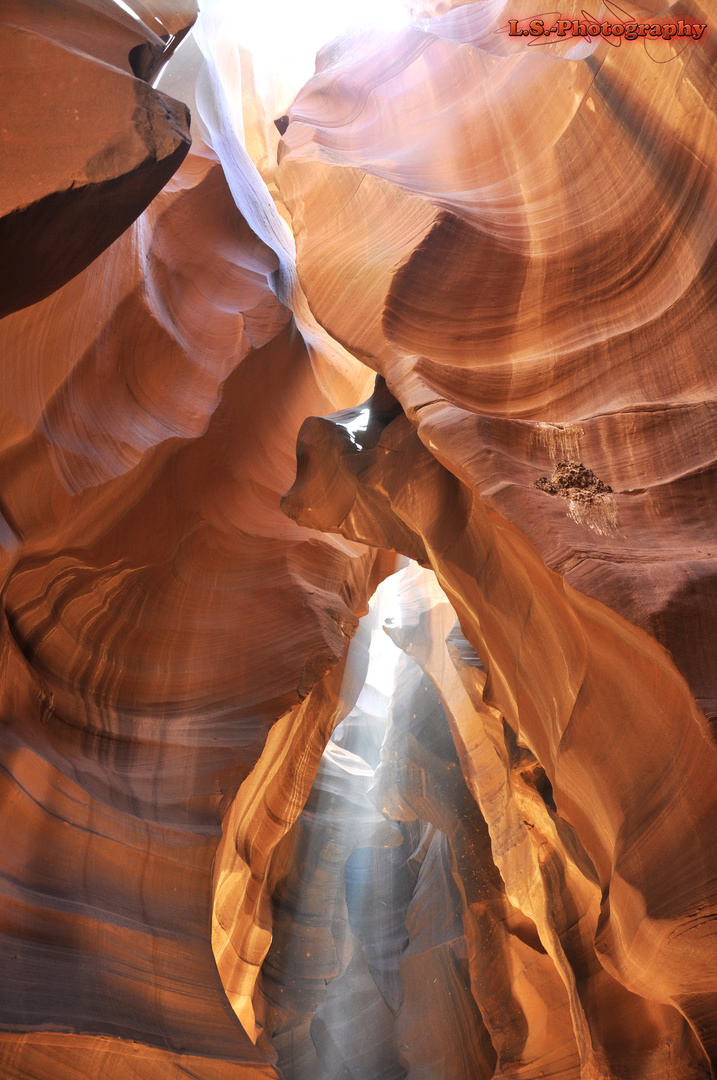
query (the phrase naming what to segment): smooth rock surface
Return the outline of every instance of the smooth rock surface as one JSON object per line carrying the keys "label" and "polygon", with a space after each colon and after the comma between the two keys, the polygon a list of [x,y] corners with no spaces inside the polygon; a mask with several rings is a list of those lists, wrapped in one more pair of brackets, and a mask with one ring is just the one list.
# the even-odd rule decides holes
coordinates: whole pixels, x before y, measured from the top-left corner
{"label": "smooth rock surface", "polygon": [[134,221],[172,176],[188,152],[190,118],[186,106],[154,91],[149,85],[81,51],[87,32],[75,34],[66,26],[60,29],[60,41],[52,39],[53,21],[46,26],[38,18],[32,30],[12,24],[13,12],[3,9],[2,17],[12,22],[0,24],[0,49],[4,57],[3,84],[9,89],[0,132],[0,153],[3,158],[3,183],[0,198],[0,242],[3,254],[0,275],[0,317],[45,298],[84,269]]}

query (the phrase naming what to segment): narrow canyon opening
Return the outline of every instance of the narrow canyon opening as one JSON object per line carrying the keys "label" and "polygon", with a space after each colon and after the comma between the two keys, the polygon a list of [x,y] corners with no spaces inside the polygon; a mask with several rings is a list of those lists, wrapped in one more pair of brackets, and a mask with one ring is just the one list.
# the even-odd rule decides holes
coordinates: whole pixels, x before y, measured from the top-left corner
{"label": "narrow canyon opening", "polygon": [[540,17],[528,0],[426,0],[408,10],[384,0],[352,7],[214,0],[5,0],[0,7],[3,179],[0,198],[0,1080],[714,1080],[717,1068],[717,666],[717,508],[715,0],[620,12],[606,0],[590,33],[574,11]]}

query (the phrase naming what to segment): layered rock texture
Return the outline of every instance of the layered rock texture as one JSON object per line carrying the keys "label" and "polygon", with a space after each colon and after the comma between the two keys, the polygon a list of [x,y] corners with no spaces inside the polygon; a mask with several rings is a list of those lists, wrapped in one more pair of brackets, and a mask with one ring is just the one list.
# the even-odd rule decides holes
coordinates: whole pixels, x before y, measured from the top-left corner
{"label": "layered rock texture", "polygon": [[355,30],[321,49],[313,79],[287,97],[286,75],[266,81],[272,58],[252,56],[231,5],[103,0],[7,2],[0,10],[4,63],[0,431],[0,783],[4,825],[0,867],[0,1076],[5,1080],[222,1080],[250,1077],[321,1080],[703,1080],[717,1074],[717,750],[715,484],[716,85],[714,4],[682,2],[668,10],[599,8],[589,17],[707,25],[699,39],[509,38],[507,21],[539,15],[526,2],[427,6],[402,31]]}

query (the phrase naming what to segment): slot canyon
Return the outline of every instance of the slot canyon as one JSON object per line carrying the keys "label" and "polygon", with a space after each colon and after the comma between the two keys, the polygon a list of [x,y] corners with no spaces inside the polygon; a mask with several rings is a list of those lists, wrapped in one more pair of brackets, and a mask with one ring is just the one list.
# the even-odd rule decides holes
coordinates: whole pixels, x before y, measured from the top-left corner
{"label": "slot canyon", "polygon": [[[420,0],[397,16],[388,0],[341,14],[338,7],[209,0],[2,0],[0,394],[0,1080],[716,1080],[717,1053],[717,3],[699,0],[543,12],[529,0]],[[566,19],[620,22],[620,32],[513,33],[508,27]],[[665,33],[626,33],[632,25],[680,27]]]}

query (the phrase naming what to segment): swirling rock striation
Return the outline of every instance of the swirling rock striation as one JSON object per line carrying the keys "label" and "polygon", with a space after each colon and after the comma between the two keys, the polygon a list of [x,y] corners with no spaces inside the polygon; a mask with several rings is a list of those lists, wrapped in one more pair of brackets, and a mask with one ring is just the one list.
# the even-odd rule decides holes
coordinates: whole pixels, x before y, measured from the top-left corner
{"label": "swirling rock striation", "polygon": [[[321,324],[384,376],[429,450],[534,542],[548,564],[583,592],[601,600],[667,647],[707,716],[717,715],[717,695],[708,644],[715,636],[715,555],[708,507],[714,500],[715,456],[714,373],[715,128],[713,46],[705,42],[686,45],[567,41],[534,47],[506,36],[507,18],[530,12],[492,4],[462,6],[389,37],[367,33],[325,49],[315,75],[290,106],[278,182],[293,214],[300,277]],[[590,505],[551,497],[534,484],[564,459],[588,468],[612,493]],[[714,27],[714,4],[681,6],[682,17]]]}
{"label": "swirling rock striation", "polygon": [[[4,252],[0,434],[0,784],[7,839],[0,857],[0,1072],[10,1080],[273,1077],[378,1080],[474,1080],[494,1074],[519,1080],[698,1080],[717,1063],[714,824],[717,759],[708,720],[715,716],[714,432],[715,139],[713,5],[687,0],[678,16],[710,24],[699,42],[562,41],[539,49],[504,34],[507,17],[530,15],[526,0],[431,8],[397,35],[361,30],[323,49],[315,75],[282,118],[279,172],[250,56],[225,33],[219,6],[209,1],[157,85],[148,85],[195,19],[194,3],[135,2],[138,19],[109,3],[7,3],[2,14],[12,100],[3,132],[9,152],[0,231]],[[399,552],[436,576],[409,575],[393,637],[404,650],[384,742],[385,700],[359,696],[369,665],[359,617]]]}
{"label": "swirling rock striation", "polygon": [[[538,832],[540,864],[503,865],[493,849],[511,899],[535,924],[567,990],[584,1075],[658,1075],[714,1068],[717,958],[712,947],[715,906],[713,843],[715,750],[707,720],[717,715],[711,645],[715,637],[713,518],[716,437],[711,342],[714,336],[715,160],[712,46],[612,47],[603,40],[540,47],[504,38],[507,10],[500,5],[465,5],[388,37],[368,32],[324,50],[313,78],[288,110],[278,182],[293,215],[300,277],[319,322],[383,377],[363,409],[363,437],[354,434],[355,411],[305,423],[298,444],[298,480],[283,505],[295,520],[399,551],[433,569],[485,671],[485,680],[463,669],[469,694],[509,778],[519,768],[547,776],[555,803],[526,818]],[[608,1030],[610,976],[631,994],[612,990],[613,1009],[633,1018]],[[685,18],[714,25],[714,7],[686,6]],[[461,760],[469,784],[481,761],[473,744]],[[527,873],[542,883],[532,900],[520,883]],[[530,795],[511,780],[519,808]]]}
{"label": "swirling rock striation", "polygon": [[[705,721],[680,674],[662,648],[646,634],[603,605],[579,592],[547,568],[528,539],[482,502],[477,492],[445,469],[423,445],[406,417],[374,425],[372,441],[358,452],[340,416],[332,420],[310,419],[301,427],[298,480],[283,503],[287,512],[302,522],[327,524],[334,509],[333,528],[349,537],[414,554],[435,571],[487,673],[476,700],[504,718],[516,741],[547,774],[560,818],[573,830],[584,855],[577,865],[580,889],[598,888],[599,917],[587,916],[593,942],[588,970],[595,972],[594,959],[634,995],[677,1008],[687,1019],[706,1056],[714,1061],[712,1026],[715,961],[711,931],[715,900],[712,849],[692,823],[713,820],[717,758]],[[560,846],[546,817],[541,858],[557,846],[558,862],[543,873],[562,875]],[[589,1060],[588,1047],[583,1046],[583,1062],[602,1076],[612,1076],[609,1063]],[[694,1062],[701,1052],[689,1033],[680,1036]],[[679,893],[671,889],[663,873],[668,864],[680,883]],[[606,716],[615,717],[614,726],[599,722]],[[642,765],[636,774],[630,764],[637,759]],[[568,914],[564,932],[576,923]]]}
{"label": "swirling rock striation", "polygon": [[[252,1016],[231,982],[252,986],[272,932],[262,927],[262,893],[244,889],[241,934],[261,944],[238,958],[226,944],[223,873],[231,867],[238,882],[257,879],[274,845],[299,814],[332,726],[342,714],[341,680],[347,647],[369,594],[389,566],[363,547],[294,526],[279,510],[279,497],[292,480],[296,433],[306,413],[332,411],[362,397],[368,373],[313,323],[295,280],[291,239],[234,129],[221,128],[223,90],[213,65],[210,32],[183,56],[177,88],[192,104],[200,137],[171,182],[127,230],[131,222],[175,171],[187,149],[187,133],[166,122],[187,111],[106,62],[148,37],[123,16],[114,54],[99,41],[97,62],[84,52],[96,26],[109,22],[104,4],[97,4],[83,29],[56,4],[59,44],[28,29],[11,30],[67,72],[80,106],[76,141],[59,132],[37,200],[54,186],[67,193],[52,219],[56,234],[22,228],[31,291],[1,324],[3,396],[0,430],[3,612],[0,645],[2,795],[8,838],[0,864],[0,951],[6,977],[0,999],[0,1071],[4,1077],[62,1080],[89,1075],[118,1080],[139,1074],[160,1077],[277,1076],[276,1070],[253,1044]],[[219,854],[222,821],[278,720],[282,739],[278,780],[280,824],[247,812],[241,825],[257,829],[243,848],[233,818]],[[71,213],[87,151],[105,165],[90,178],[98,202],[73,231]],[[58,252],[59,278],[34,274],[47,241]],[[104,176],[120,178],[119,211]],[[177,8],[170,36],[180,34],[186,12]],[[97,248],[85,248],[83,230],[94,231]],[[270,772],[274,738],[259,775]],[[56,105],[73,116],[71,98]],[[70,254],[76,240],[84,262]]]}

